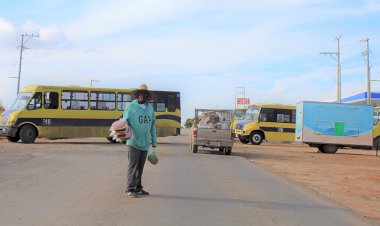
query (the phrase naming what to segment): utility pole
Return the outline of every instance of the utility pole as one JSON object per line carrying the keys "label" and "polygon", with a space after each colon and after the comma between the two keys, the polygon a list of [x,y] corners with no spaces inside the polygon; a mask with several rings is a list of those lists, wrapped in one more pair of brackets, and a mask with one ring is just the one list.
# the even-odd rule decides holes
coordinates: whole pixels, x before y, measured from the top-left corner
{"label": "utility pole", "polygon": [[20,54],[19,66],[19,70],[17,80],[18,78],[17,91],[17,96],[19,93],[20,86],[21,72],[22,60],[22,56],[24,49],[28,49],[28,48],[24,46],[29,39],[25,42],[24,41],[24,37],[39,37],[39,34],[36,35],[32,34],[30,35],[26,33],[27,34],[22,34],[21,37]]}
{"label": "utility pole", "polygon": [[362,38],[361,42],[365,42],[366,44],[366,51],[364,52],[362,52],[362,54],[365,58],[366,65],[367,83],[367,104],[370,105],[371,105],[371,85],[370,72],[369,55],[370,51],[369,50],[369,39],[367,38],[363,39]]}
{"label": "utility pole", "polygon": [[[326,55],[330,55],[333,59],[337,61],[337,103],[340,103],[341,101],[341,75],[340,58],[340,40],[341,36],[337,36],[336,38],[337,42],[337,52],[321,52],[320,54]],[[335,56],[335,57],[333,56],[334,54]]]}

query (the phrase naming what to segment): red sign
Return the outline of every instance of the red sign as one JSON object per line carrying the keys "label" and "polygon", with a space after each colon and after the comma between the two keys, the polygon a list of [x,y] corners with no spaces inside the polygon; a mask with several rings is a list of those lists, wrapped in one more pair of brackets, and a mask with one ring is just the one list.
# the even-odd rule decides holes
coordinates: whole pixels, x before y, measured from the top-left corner
{"label": "red sign", "polygon": [[250,99],[248,98],[237,98],[237,104],[250,104]]}

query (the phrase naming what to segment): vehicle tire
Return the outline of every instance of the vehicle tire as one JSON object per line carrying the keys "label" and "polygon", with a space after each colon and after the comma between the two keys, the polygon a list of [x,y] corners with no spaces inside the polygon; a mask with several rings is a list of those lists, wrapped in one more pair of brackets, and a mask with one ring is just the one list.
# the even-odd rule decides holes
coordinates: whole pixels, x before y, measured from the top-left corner
{"label": "vehicle tire", "polygon": [[336,153],[339,147],[340,146],[334,145],[327,144],[323,145],[324,154],[325,153],[330,153],[328,154]]}
{"label": "vehicle tire", "polygon": [[249,139],[247,138],[243,138],[243,137],[239,135],[238,137],[241,143],[246,144],[248,144],[249,143]]}
{"label": "vehicle tire", "polygon": [[325,153],[323,145],[318,145],[317,147],[319,151],[319,152],[324,153]]}
{"label": "vehicle tire", "polygon": [[116,143],[116,140],[113,140],[112,137],[106,137],[107,140],[111,143]]}
{"label": "vehicle tire", "polygon": [[224,151],[225,155],[231,155],[232,148],[230,146],[229,148],[225,148]]}
{"label": "vehicle tire", "polygon": [[380,150],[380,136],[378,137],[376,137],[373,142],[373,146],[372,149],[375,150]]}
{"label": "vehicle tire", "polygon": [[258,132],[252,132],[249,138],[249,141],[254,145],[260,145],[263,141],[264,138],[263,137],[262,133]]}
{"label": "vehicle tire", "polygon": [[24,143],[33,143],[37,137],[37,132],[34,126],[30,125],[25,125],[20,129],[20,133],[19,133],[21,141]]}
{"label": "vehicle tire", "polygon": [[6,139],[11,142],[17,142],[21,139],[20,138],[17,134],[16,137],[13,137],[7,136]]}
{"label": "vehicle tire", "polygon": [[193,153],[197,153],[198,151],[198,146],[193,144],[192,147],[192,151]]}
{"label": "vehicle tire", "polygon": [[225,150],[224,148],[219,148],[220,153],[221,152]]}

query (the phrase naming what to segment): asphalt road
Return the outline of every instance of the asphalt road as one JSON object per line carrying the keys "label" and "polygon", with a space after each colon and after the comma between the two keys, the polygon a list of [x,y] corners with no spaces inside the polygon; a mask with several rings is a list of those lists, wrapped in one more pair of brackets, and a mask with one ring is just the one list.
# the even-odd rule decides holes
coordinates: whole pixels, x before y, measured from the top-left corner
{"label": "asphalt road", "polygon": [[0,141],[0,225],[162,225],[166,226],[175,225],[308,225],[376,225],[363,217],[341,206],[331,202],[299,186],[293,185],[284,179],[264,170],[248,160],[238,156],[225,156],[217,151],[201,150],[196,155],[189,152],[188,136],[182,135],[177,137],[159,138],[158,150],[160,159],[158,165],[154,166],[147,162],[143,178],[144,189],[150,192],[151,196],[136,198],[127,197],[124,192],[127,161],[125,145],[114,145],[106,143],[105,139],[82,139],[50,141],[37,139],[37,143],[29,145]]}

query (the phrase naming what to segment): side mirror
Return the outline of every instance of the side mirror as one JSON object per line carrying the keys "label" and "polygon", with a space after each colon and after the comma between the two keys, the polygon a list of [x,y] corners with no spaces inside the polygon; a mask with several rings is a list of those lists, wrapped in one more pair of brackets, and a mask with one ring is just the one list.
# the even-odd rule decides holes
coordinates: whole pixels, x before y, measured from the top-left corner
{"label": "side mirror", "polygon": [[33,110],[34,109],[34,105],[33,104],[29,104],[27,107],[27,110]]}

